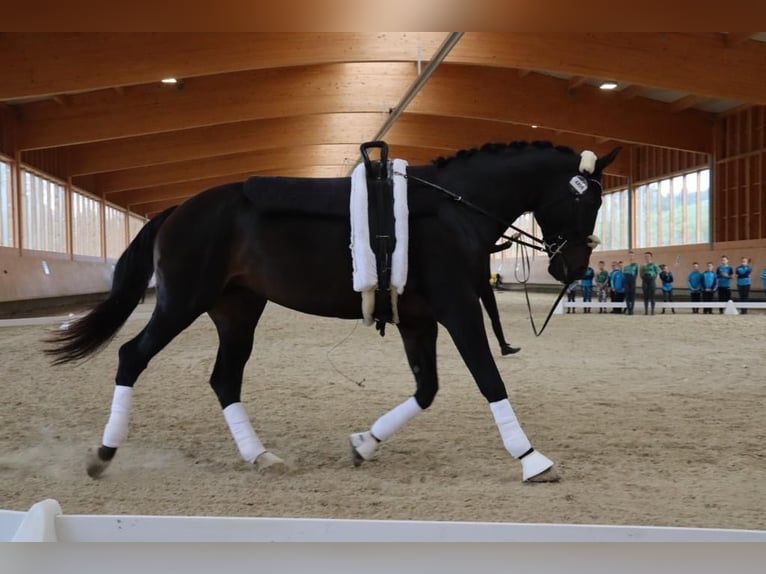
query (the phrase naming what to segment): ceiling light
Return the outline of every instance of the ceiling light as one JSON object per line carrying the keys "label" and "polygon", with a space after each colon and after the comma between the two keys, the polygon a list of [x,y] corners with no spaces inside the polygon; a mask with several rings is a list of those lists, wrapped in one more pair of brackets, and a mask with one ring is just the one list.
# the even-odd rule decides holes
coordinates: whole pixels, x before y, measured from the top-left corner
{"label": "ceiling light", "polygon": [[172,77],[167,77],[169,78],[164,78],[160,81],[164,84],[175,84],[179,81],[176,78]]}
{"label": "ceiling light", "polygon": [[535,124],[531,125],[531,128],[536,129],[538,128],[538,125],[533,125]]}
{"label": "ceiling light", "polygon": [[603,90],[612,90],[616,89],[619,85],[615,82],[611,81],[605,81],[600,84],[599,88]]}

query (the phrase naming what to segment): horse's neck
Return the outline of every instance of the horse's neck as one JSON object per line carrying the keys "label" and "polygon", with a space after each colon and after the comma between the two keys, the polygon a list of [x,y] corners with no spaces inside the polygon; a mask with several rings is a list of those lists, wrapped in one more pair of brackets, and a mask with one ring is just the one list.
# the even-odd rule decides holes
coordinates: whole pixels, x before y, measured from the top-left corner
{"label": "horse's neck", "polygon": [[502,171],[485,170],[479,165],[457,165],[443,168],[418,169],[410,170],[413,175],[435,183],[452,193],[461,197],[463,201],[455,201],[456,208],[460,210],[462,216],[470,222],[480,243],[490,246],[495,244],[497,240],[516,219],[531,208],[533,201],[534,189],[522,172],[516,178],[513,170],[509,170],[506,165]]}

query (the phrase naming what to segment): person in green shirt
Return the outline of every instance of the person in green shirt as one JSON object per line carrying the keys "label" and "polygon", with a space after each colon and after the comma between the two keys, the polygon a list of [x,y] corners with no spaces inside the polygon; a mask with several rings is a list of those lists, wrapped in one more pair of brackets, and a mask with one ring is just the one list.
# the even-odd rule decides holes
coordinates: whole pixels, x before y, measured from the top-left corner
{"label": "person in green shirt", "polygon": [[655,315],[655,302],[656,280],[661,271],[659,267],[653,260],[653,256],[652,252],[648,251],[644,253],[645,264],[641,266],[640,272],[642,280],[642,287],[645,311],[645,315],[649,315],[649,305],[651,302],[651,315]]}
{"label": "person in green shirt", "polygon": [[[597,287],[598,299],[599,302],[606,302],[609,289],[609,273],[605,268],[605,261],[598,261],[598,272],[595,279]],[[606,307],[599,307],[599,313],[606,313],[607,311]]]}
{"label": "person in green shirt", "polygon": [[628,264],[624,266],[623,271],[624,278],[625,300],[628,315],[633,315],[634,313],[636,286],[636,281],[639,270],[639,267],[635,260],[633,251],[629,251],[628,256]]}

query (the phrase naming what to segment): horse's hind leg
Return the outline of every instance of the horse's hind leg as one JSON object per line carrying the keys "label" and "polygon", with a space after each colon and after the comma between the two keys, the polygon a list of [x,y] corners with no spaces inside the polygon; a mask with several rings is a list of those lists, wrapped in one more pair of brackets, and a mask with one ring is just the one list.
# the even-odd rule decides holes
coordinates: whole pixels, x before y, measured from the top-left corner
{"label": "horse's hind leg", "polygon": [[436,343],[438,331],[436,322],[432,319],[424,319],[417,322],[408,324],[402,323],[398,325],[410,366],[415,377],[417,385],[415,394],[377,419],[368,431],[352,434],[350,438],[354,465],[359,466],[363,461],[372,459],[380,443],[389,438],[415,416],[430,406],[438,390],[438,380],[436,366]]}
{"label": "horse's hind leg", "polygon": [[287,467],[281,459],[266,449],[257,436],[241,401],[241,390],[244,367],[250,356],[252,349],[255,329],[265,307],[267,300],[243,288],[229,286],[209,313],[216,327],[219,337],[219,348],[210,383],[219,401],[226,421],[243,459],[250,463],[254,463],[259,469],[286,470]]}
{"label": "horse's hind leg", "polygon": [[201,314],[179,309],[169,309],[167,304],[159,302],[149,322],[139,334],[121,347],[119,351],[119,363],[110,416],[104,430],[101,446],[88,452],[86,469],[89,476],[96,479],[104,472],[114,457],[118,448],[127,438],[132,399],[133,385],[153,357],[158,353],[176,336],[193,322]]}

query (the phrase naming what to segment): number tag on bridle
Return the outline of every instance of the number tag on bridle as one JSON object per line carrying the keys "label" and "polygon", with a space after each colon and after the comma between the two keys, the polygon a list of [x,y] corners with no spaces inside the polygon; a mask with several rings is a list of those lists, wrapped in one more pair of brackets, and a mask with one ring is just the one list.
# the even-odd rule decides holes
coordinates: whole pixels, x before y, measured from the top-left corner
{"label": "number tag on bridle", "polygon": [[570,186],[574,192],[578,195],[582,195],[588,188],[588,182],[584,177],[580,175],[576,175],[569,182]]}

